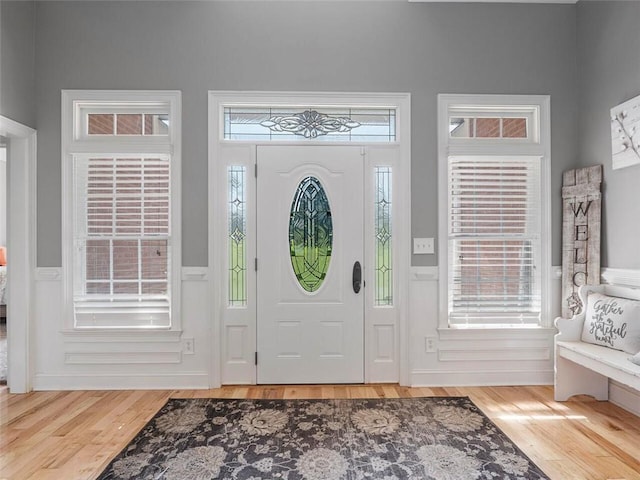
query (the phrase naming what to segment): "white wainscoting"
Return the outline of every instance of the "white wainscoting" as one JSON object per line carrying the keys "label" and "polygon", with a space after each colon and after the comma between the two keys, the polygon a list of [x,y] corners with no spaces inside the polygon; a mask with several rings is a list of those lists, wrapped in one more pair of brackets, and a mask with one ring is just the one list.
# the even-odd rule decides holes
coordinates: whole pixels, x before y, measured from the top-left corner
{"label": "white wainscoting", "polygon": [[[211,297],[207,267],[182,267],[182,331],[142,332],[64,331],[61,268],[40,267],[35,272],[35,322],[32,330],[33,386],[35,390],[98,389],[202,389],[219,384],[219,365],[211,346],[220,343],[212,334]],[[438,328],[438,267],[412,267],[410,278],[410,302],[408,327],[409,365],[409,386],[459,386],[553,384],[553,337],[556,329],[512,330],[455,330]],[[610,401],[640,416],[640,392],[610,381]],[[640,288],[640,271],[604,268],[602,272],[602,283],[620,284]],[[552,269],[552,302],[554,306],[553,317],[559,314],[561,283],[560,266]],[[392,347],[384,342],[394,342],[381,333],[377,340],[380,357]],[[186,340],[193,345],[193,355],[185,350]],[[427,352],[427,339],[431,339],[435,351]]]}
{"label": "white wainscoting", "polygon": [[211,381],[211,337],[208,280],[208,269],[204,267],[183,267],[181,274],[182,282],[181,330],[146,331],[102,330],[65,330],[63,295],[62,272],[60,268],[37,268],[35,277],[36,297],[33,342],[35,365],[33,381],[33,390],[114,389],[200,389],[209,388]]}
{"label": "white wainscoting", "polygon": [[[609,380],[609,401],[639,416],[640,416],[640,392],[614,381]],[[631,269],[603,268],[601,271],[601,283],[626,286],[636,288],[640,288],[640,270]]]}
{"label": "white wainscoting", "polygon": [[[410,343],[411,353],[410,384],[414,386],[460,386],[553,384],[553,337],[556,332],[555,328],[491,329],[459,329],[439,328],[438,315],[438,267],[411,267]],[[560,289],[560,278],[557,274],[557,268],[553,268],[551,283],[553,292]]]}

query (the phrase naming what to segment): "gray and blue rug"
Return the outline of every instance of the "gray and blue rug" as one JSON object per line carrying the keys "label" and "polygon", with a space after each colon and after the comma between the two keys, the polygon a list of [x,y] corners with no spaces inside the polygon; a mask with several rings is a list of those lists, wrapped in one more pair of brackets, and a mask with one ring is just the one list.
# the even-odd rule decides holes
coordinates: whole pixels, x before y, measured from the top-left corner
{"label": "gray and blue rug", "polygon": [[216,479],[243,480],[396,480],[405,479],[472,480],[547,479],[544,473],[534,464],[466,397],[432,397],[428,398],[336,400],[256,400],[174,399],[169,401],[118,456],[112,461],[98,479],[212,480]]}

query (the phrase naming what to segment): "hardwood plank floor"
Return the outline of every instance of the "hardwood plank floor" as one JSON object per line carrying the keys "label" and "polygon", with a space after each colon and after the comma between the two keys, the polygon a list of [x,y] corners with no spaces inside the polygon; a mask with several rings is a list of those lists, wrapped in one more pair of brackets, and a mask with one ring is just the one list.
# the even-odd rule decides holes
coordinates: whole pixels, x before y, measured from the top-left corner
{"label": "hardwood plank floor", "polygon": [[553,389],[549,386],[516,387],[410,388],[387,384],[383,385],[259,386],[229,386],[212,390],[35,392],[23,395],[10,395],[5,387],[0,387],[0,479],[15,480],[94,480],[112,458],[124,447],[169,398],[194,398],[198,397],[291,399],[299,398],[388,398],[430,396],[468,396],[539,466],[554,480],[640,480],[640,418],[607,402],[597,402],[587,397],[575,397],[572,401],[561,403],[553,401]]}

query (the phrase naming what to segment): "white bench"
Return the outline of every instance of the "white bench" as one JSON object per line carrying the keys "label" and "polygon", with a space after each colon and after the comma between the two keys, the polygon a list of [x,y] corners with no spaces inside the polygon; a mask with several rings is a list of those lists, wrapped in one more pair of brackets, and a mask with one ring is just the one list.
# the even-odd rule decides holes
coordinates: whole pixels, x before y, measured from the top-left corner
{"label": "white bench", "polygon": [[[585,313],[583,308],[582,312],[570,319],[556,318],[555,324],[559,331],[555,336],[555,401],[564,401],[574,395],[583,394],[592,396],[598,400],[608,400],[609,388],[609,378],[640,391],[640,366],[633,363],[628,359],[632,356],[628,353],[602,346],[586,343],[581,341]],[[640,289],[609,285],[585,285],[580,288],[579,293],[583,306],[587,305],[587,294],[591,291],[617,297],[640,300]]]}

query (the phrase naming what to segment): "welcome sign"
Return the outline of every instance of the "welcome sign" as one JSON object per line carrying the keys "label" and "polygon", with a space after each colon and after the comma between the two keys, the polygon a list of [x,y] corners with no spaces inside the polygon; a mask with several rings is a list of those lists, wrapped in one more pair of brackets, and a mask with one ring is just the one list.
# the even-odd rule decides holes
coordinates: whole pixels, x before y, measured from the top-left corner
{"label": "welcome sign", "polygon": [[569,318],[581,311],[582,303],[578,295],[578,288],[582,285],[588,284],[593,285],[600,283],[600,241],[602,164],[589,167],[569,170],[563,173],[563,186],[562,190],[563,204],[563,256],[562,279],[563,288],[562,299],[562,314],[563,318]]}

